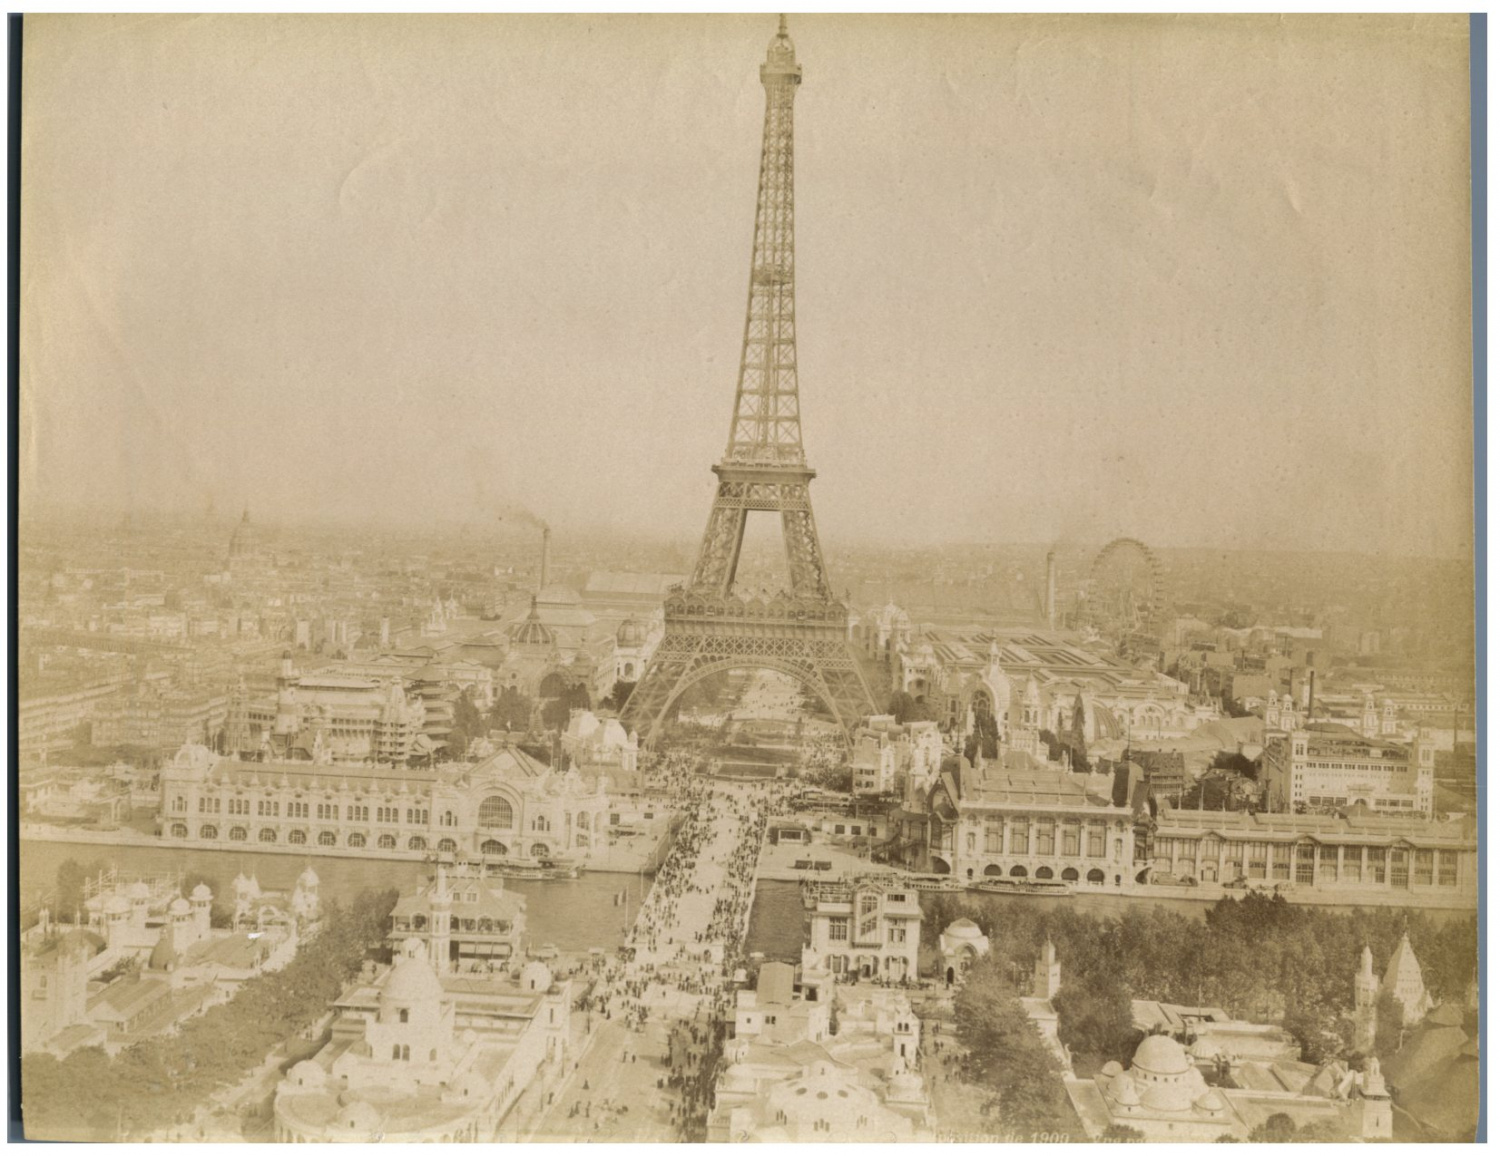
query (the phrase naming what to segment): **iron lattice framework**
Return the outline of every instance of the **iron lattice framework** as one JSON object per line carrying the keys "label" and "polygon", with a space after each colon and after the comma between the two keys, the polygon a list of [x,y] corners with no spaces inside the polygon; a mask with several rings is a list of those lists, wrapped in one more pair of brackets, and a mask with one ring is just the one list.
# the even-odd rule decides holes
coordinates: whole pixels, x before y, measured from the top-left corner
{"label": "iron lattice framework", "polygon": [[[802,75],[783,18],[761,71],[766,103],[748,303],[733,416],[724,460],[712,468],[720,481],[696,563],[687,584],[670,591],[665,603],[665,635],[626,706],[626,717],[650,746],[673,703],[689,685],[717,671],[746,667],[774,668],[795,678],[829,708],[847,732],[873,709],[870,693],[847,639],[847,608],[831,594],[808,489],[815,472],[807,466],[802,443],[795,338],[794,275],[793,100]],[[734,589],[747,520],[753,510],[780,515],[790,588],[770,598],[741,597]]]}

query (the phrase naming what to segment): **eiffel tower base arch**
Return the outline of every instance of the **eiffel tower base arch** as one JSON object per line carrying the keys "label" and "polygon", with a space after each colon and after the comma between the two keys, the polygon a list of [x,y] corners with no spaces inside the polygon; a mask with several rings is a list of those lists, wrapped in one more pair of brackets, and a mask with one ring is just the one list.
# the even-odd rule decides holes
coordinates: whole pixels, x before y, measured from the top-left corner
{"label": "eiffel tower base arch", "polygon": [[713,674],[733,669],[769,669],[787,675],[812,694],[832,713],[847,744],[855,726],[873,711],[871,695],[857,660],[842,637],[834,638],[727,635],[709,635],[669,631],[659,645],[646,672],[625,706],[624,717],[646,748],[653,747],[675,702],[689,687]]}

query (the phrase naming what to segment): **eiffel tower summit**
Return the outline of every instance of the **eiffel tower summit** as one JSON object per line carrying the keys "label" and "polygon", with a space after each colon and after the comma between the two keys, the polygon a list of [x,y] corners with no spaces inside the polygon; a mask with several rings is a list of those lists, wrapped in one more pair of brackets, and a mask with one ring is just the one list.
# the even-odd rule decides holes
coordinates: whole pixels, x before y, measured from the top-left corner
{"label": "eiffel tower summit", "polygon": [[[793,104],[802,75],[783,15],[760,72],[766,100],[754,238],[740,367],[727,445],[722,462],[712,467],[719,483],[692,575],[665,598],[665,634],[624,712],[647,746],[654,742],[674,702],[693,682],[729,669],[764,668],[787,673],[818,698],[848,732],[875,708],[848,638],[848,608],[832,594],[814,519],[809,487],[816,473],[806,462],[802,441],[795,335],[794,274]],[[789,587],[766,598],[737,591],[736,582],[748,517],[753,511],[779,514]]]}

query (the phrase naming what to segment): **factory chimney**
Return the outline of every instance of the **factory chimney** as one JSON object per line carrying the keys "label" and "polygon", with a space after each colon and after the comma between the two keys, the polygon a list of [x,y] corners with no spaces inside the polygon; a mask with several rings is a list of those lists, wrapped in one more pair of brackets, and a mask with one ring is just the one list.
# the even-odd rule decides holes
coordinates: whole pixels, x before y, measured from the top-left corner
{"label": "factory chimney", "polygon": [[549,576],[550,550],[550,528],[543,525],[540,569],[538,591],[545,589],[548,584]]}

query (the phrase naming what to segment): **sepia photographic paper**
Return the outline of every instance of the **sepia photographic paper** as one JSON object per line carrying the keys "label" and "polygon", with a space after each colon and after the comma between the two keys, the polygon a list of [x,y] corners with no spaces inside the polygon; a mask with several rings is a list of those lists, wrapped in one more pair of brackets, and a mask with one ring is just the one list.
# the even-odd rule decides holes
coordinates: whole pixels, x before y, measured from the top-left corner
{"label": "sepia photographic paper", "polygon": [[21,37],[17,532],[20,1127],[26,1139],[110,1142],[1472,1142],[1480,1125],[1480,847],[1476,700],[1470,33],[1467,16],[788,15],[36,15],[12,31]]}

